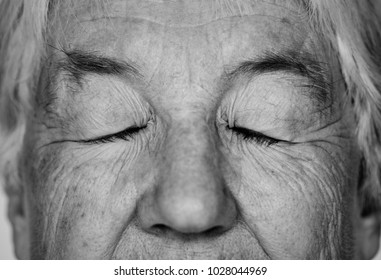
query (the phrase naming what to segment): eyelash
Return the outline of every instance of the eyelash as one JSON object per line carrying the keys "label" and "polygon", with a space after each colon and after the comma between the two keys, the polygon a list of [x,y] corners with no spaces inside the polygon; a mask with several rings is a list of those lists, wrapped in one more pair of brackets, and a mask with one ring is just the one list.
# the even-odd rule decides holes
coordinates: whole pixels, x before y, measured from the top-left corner
{"label": "eyelash", "polygon": [[259,132],[254,131],[246,128],[240,127],[231,127],[233,128],[228,127],[229,130],[230,128],[233,132],[235,134],[242,137],[244,141],[253,141],[257,144],[265,146],[270,146],[276,144],[280,142],[280,140],[267,136]]}
{"label": "eyelash", "polygon": [[117,133],[104,136],[95,139],[85,140],[81,142],[92,144],[101,144],[115,142],[115,140],[119,140],[119,139],[127,141],[131,140],[135,135],[139,133],[139,131],[145,128],[146,128],[146,126],[142,127],[138,127],[134,126],[126,129]]}
{"label": "eyelash", "polygon": [[[257,144],[265,146],[270,146],[278,143],[280,140],[267,136],[259,132],[254,131],[246,128],[240,127],[232,127],[234,128],[226,127],[232,130],[235,134],[242,137],[246,141],[253,141]],[[119,139],[127,141],[131,140],[135,135],[139,133],[140,129],[141,130],[147,127],[146,126],[142,127],[138,127],[134,126],[135,127],[130,127],[124,130],[117,133],[104,136],[94,139],[88,140],[84,140],[81,142],[92,144],[101,144],[114,142]]]}

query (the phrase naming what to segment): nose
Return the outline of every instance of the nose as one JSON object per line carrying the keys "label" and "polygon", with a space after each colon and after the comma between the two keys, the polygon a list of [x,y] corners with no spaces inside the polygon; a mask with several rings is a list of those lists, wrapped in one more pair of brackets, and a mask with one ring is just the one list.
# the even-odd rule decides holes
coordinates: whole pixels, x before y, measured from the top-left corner
{"label": "nose", "polygon": [[207,129],[201,129],[201,131],[189,131],[185,133],[179,133],[182,137],[173,139],[162,151],[163,156],[161,162],[160,179],[154,188],[144,194],[138,205],[138,218],[143,229],[149,232],[162,233],[175,232],[185,234],[221,233],[232,227],[237,215],[236,203],[223,178],[220,166],[222,158],[218,153],[216,145]]}

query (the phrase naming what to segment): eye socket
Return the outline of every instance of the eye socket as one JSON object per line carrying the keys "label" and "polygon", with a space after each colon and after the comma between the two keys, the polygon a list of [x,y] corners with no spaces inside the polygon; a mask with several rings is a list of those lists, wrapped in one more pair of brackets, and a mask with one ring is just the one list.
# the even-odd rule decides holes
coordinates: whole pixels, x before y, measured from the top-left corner
{"label": "eye socket", "polygon": [[81,141],[82,143],[93,144],[101,144],[114,142],[117,140],[121,140],[130,141],[134,136],[140,132],[140,130],[144,129],[148,126],[146,125],[142,127],[133,126],[128,128],[124,130],[116,133],[103,136],[92,139],[87,140],[83,140]]}
{"label": "eye socket", "polygon": [[240,127],[227,127],[230,129],[237,135],[243,138],[243,140],[251,142],[252,141],[253,141],[257,144],[265,146],[270,146],[279,143],[281,140],[270,137],[263,134],[246,128]]}

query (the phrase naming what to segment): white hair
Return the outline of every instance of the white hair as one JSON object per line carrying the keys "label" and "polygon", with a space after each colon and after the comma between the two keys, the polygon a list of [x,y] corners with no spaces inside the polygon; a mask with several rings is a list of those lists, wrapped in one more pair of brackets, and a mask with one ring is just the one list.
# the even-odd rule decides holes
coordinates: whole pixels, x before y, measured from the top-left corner
{"label": "white hair", "polygon": [[[345,79],[348,95],[353,99],[353,108],[357,123],[357,139],[364,158],[365,174],[363,191],[365,204],[372,208],[381,206],[381,105],[381,14],[378,6],[378,12],[374,1],[340,0],[300,0],[307,12],[312,25],[325,37],[340,60],[342,73]],[[37,83],[40,75],[42,63],[46,53],[47,36],[49,32],[50,20],[54,17],[49,14],[57,0],[0,0],[0,177],[8,192],[17,191],[19,181],[17,169],[18,159],[22,146],[26,127],[26,121],[33,108],[34,97],[37,93]]]}
{"label": "white hair", "polygon": [[353,100],[353,107],[357,122],[356,134],[358,143],[363,155],[365,167],[363,196],[365,207],[375,207],[380,208],[381,204],[381,106],[381,16],[380,3],[375,1],[339,0],[318,0],[309,2],[308,7],[311,18],[331,43],[341,62],[341,70],[344,77],[348,93]]}
{"label": "white hair", "polygon": [[17,167],[18,161],[18,157],[22,147],[26,124],[27,117],[32,108],[32,96],[36,93],[36,89],[41,63],[45,50],[45,39],[49,1],[35,1],[13,0],[12,1],[0,0],[0,119],[0,183],[6,187],[6,191],[11,192],[18,191],[19,184]]}

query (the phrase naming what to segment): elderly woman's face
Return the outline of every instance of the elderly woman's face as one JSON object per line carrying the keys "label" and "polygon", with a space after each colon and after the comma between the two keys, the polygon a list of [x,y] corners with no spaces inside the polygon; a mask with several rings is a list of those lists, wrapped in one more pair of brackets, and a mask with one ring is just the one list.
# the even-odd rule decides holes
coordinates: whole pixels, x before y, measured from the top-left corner
{"label": "elderly woman's face", "polygon": [[87,1],[75,1],[75,7],[61,7],[59,16],[54,25],[52,45],[65,50],[52,52],[42,77],[34,118],[30,120],[25,140],[22,174],[27,187],[31,256],[35,258],[195,259],[344,258],[353,257],[353,228],[358,215],[355,211],[360,155],[355,144],[353,115],[345,99],[337,61],[331,57],[324,44],[308,25],[300,7],[284,1],[269,3],[258,1],[136,1],[114,1],[106,7],[91,7]]}

